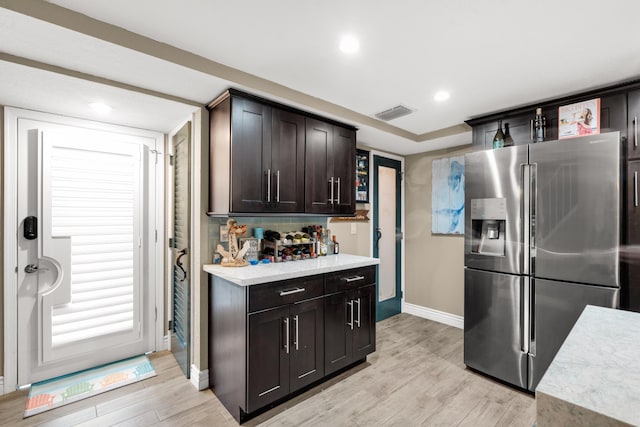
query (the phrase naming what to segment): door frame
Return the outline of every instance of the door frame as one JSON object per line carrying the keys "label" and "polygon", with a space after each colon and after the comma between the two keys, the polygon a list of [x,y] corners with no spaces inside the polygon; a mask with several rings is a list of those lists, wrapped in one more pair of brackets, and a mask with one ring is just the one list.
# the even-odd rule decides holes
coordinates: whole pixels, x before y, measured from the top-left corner
{"label": "door frame", "polygon": [[[373,213],[374,199],[376,196],[374,192],[375,184],[375,174],[373,173],[374,161],[374,156],[384,157],[393,160],[399,161],[401,169],[401,178],[400,187],[401,191],[400,200],[401,231],[403,236],[400,246],[400,264],[399,264],[401,279],[401,290],[402,294],[401,301],[401,312],[405,312],[405,280],[406,276],[405,261],[405,242],[406,238],[405,225],[405,182],[404,178],[405,174],[405,157],[381,151],[375,150],[370,150],[369,157],[370,173],[369,171],[370,181],[369,193],[370,208]],[[370,238],[370,247],[369,254],[373,258],[374,250],[374,222],[373,218],[369,222],[370,230],[369,234]],[[376,304],[378,296],[376,294]]]}
{"label": "door frame", "polygon": [[[12,107],[4,107],[4,147],[5,153],[3,166],[5,174],[3,193],[4,230],[3,234],[4,268],[3,274],[4,346],[3,351],[4,365],[3,377],[0,377],[0,394],[6,394],[15,391],[17,384],[18,345],[17,264],[17,219],[18,136],[18,119],[26,119],[93,130],[122,133],[149,138],[155,140],[155,149],[151,146],[149,152],[162,158],[165,144],[165,135],[159,132],[127,127]],[[149,192],[155,194],[155,212],[150,212],[150,219],[144,231],[147,236],[147,245],[151,248],[150,255],[155,264],[152,273],[155,278],[164,278],[164,256],[162,243],[164,239],[164,167],[156,167],[154,181],[149,187]],[[164,299],[164,281],[151,278],[150,283],[155,284],[155,324],[151,332],[155,343],[154,350],[161,350],[164,337],[164,310],[162,310]]]}

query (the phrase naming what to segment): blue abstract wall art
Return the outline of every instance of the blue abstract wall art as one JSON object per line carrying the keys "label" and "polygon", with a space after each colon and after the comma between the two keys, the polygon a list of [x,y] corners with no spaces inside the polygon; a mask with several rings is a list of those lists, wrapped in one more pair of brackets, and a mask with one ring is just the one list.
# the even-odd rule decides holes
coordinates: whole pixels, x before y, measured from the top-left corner
{"label": "blue abstract wall art", "polygon": [[464,175],[464,156],[453,157],[433,160],[432,165],[432,234],[445,234],[464,235],[464,209],[465,195],[464,190],[465,186]]}

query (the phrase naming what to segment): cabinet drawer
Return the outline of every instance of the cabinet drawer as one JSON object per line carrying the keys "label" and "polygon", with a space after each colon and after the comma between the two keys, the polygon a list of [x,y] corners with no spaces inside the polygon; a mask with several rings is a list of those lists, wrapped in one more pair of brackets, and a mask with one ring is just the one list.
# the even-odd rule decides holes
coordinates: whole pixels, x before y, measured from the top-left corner
{"label": "cabinet drawer", "polygon": [[347,270],[326,274],[325,279],[325,293],[332,293],[360,287],[360,286],[372,284],[376,282],[376,266],[365,267]]}
{"label": "cabinet drawer", "polygon": [[249,312],[257,311],[286,304],[289,304],[323,295],[324,288],[322,275],[315,275],[306,277],[250,286],[249,291]]}

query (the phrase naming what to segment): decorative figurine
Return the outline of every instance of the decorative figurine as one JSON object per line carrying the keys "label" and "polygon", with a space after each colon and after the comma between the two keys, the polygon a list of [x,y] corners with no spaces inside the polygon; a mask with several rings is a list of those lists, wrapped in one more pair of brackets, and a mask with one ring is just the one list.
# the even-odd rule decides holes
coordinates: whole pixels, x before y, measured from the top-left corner
{"label": "decorative figurine", "polygon": [[239,267],[248,265],[248,262],[243,259],[250,247],[250,243],[246,241],[241,249],[238,247],[238,237],[244,235],[247,230],[247,225],[238,225],[236,220],[230,218],[227,222],[229,237],[229,249],[227,252],[222,245],[218,244],[216,250],[222,257],[221,265],[229,267]]}

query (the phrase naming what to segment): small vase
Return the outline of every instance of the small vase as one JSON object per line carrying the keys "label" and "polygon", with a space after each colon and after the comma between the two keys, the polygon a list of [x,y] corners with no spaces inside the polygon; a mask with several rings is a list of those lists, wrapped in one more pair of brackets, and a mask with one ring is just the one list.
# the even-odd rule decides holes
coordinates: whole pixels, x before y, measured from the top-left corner
{"label": "small vase", "polygon": [[498,125],[498,129],[493,139],[493,149],[501,148],[504,147],[505,139],[504,132],[503,134],[502,127],[502,122],[503,121],[499,120]]}

